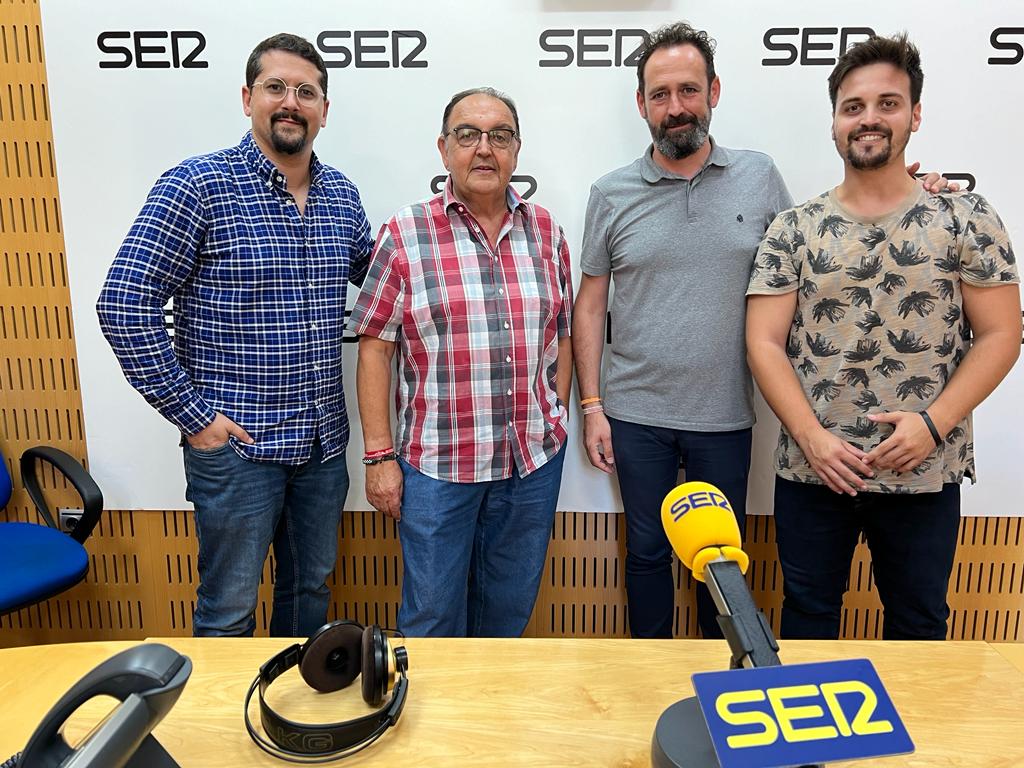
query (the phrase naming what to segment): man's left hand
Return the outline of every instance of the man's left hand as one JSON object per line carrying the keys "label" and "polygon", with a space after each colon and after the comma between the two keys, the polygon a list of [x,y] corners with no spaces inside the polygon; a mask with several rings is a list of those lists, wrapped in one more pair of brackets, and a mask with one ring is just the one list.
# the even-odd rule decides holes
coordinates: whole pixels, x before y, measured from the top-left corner
{"label": "man's left hand", "polygon": [[[926,191],[935,194],[945,191],[950,192],[958,192],[961,188],[958,183],[950,181],[936,172],[931,172],[922,177],[921,181]],[[921,166],[919,161],[907,166],[908,175],[915,176]]]}
{"label": "man's left hand", "polygon": [[890,469],[897,472],[911,471],[936,449],[934,440],[921,414],[916,412],[897,411],[868,415],[869,419],[876,423],[885,423],[894,425],[894,432],[868,453],[864,461],[877,469]]}

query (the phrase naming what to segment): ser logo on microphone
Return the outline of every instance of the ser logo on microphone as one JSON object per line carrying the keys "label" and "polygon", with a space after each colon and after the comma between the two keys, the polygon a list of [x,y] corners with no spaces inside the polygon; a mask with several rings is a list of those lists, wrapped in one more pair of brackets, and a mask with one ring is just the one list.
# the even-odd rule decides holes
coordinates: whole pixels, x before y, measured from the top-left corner
{"label": "ser logo on microphone", "polygon": [[676,522],[691,510],[703,507],[716,507],[733,512],[731,506],[725,496],[714,491],[705,490],[694,492],[682,497],[673,503],[670,508],[670,513],[674,522]]}

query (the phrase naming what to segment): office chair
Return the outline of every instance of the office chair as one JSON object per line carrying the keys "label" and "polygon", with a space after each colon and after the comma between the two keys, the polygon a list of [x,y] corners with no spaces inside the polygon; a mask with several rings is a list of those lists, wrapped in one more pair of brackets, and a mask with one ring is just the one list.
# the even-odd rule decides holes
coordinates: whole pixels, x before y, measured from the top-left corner
{"label": "office chair", "polygon": [[[81,581],[88,570],[88,554],[83,544],[97,523],[103,508],[102,493],[93,479],[72,456],[56,448],[40,446],[26,450],[19,460],[22,482],[45,524],[18,522],[0,522],[0,616],[56,595]],[[61,532],[44,497],[37,472],[37,459],[49,463],[70,482],[82,499],[83,515],[69,535]],[[0,506],[5,506],[11,495],[11,481],[5,462],[0,459]]]}

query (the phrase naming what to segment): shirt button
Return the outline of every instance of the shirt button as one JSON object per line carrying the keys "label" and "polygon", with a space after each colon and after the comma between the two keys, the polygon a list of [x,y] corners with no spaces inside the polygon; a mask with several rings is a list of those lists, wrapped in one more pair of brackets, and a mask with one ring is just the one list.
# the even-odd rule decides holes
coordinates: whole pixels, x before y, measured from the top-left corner
{"label": "shirt button", "polygon": [[314,286],[314,282],[312,281],[308,281],[307,285],[309,288],[313,288]]}
{"label": "shirt button", "polygon": [[505,323],[504,321],[504,327],[505,329],[509,329],[510,328],[510,324],[506,321]]}
{"label": "shirt button", "polygon": [[511,364],[512,360],[511,356],[506,356],[506,362]]}
{"label": "shirt button", "polygon": [[311,329],[317,329],[317,323],[314,322],[310,324]]}
{"label": "shirt button", "polygon": [[513,421],[510,420],[508,424],[510,426],[508,427],[513,427],[514,425]]}
{"label": "shirt button", "polygon": [[504,290],[503,288],[499,288],[498,291],[500,295],[504,295]]}
{"label": "shirt button", "polygon": [[511,388],[507,390],[507,395],[511,396],[512,394],[513,393]]}

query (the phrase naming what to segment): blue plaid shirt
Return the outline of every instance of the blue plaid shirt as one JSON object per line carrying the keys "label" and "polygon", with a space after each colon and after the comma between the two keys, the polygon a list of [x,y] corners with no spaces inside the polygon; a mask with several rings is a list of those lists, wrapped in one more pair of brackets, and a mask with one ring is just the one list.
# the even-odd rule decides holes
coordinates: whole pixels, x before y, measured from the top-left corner
{"label": "blue plaid shirt", "polygon": [[[98,301],[99,323],[128,380],[162,415],[188,436],[204,429],[219,411],[246,429],[256,442],[250,446],[232,439],[233,449],[246,459],[294,464],[308,460],[315,439],[320,438],[325,459],[343,453],[350,435],[342,384],[342,336],[348,282],[361,285],[374,241],[356,187],[340,172],[312,158],[310,187],[304,214],[300,215],[283,176],[246,133],[239,146],[190,159],[165,173],[156,183],[115,258]],[[164,325],[164,306],[173,298],[174,345]]]}

